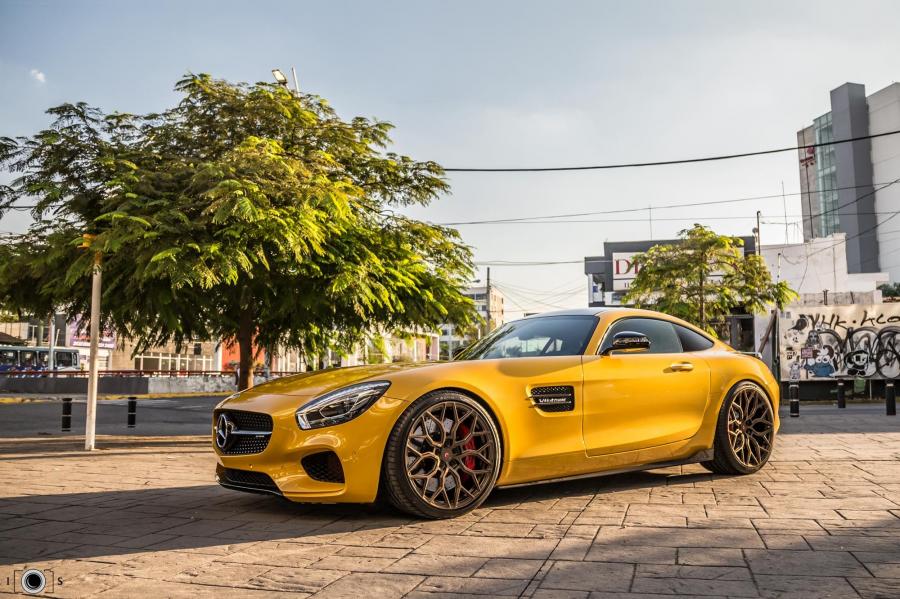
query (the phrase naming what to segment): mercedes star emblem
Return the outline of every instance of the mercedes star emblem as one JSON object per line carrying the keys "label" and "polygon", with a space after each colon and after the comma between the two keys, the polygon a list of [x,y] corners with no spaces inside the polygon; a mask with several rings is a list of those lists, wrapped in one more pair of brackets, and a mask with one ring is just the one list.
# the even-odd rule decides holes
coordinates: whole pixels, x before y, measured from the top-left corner
{"label": "mercedes star emblem", "polygon": [[235,427],[234,424],[227,414],[222,413],[218,417],[215,434],[215,439],[217,447],[224,452],[230,445],[233,440],[232,435]]}

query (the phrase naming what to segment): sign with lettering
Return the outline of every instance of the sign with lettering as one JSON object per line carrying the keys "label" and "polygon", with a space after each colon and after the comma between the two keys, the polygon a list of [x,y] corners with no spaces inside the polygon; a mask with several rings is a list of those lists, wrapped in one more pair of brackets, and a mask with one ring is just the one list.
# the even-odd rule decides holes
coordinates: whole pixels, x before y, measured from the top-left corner
{"label": "sign with lettering", "polygon": [[779,335],[781,366],[781,379],[785,381],[824,380],[840,377],[858,377],[884,379],[900,379],[900,302],[876,305],[818,306],[790,308],[781,312],[779,322]]}
{"label": "sign with lettering", "polygon": [[628,289],[631,283],[636,277],[640,267],[634,262],[633,258],[637,253],[612,253],[613,291],[623,291]]}

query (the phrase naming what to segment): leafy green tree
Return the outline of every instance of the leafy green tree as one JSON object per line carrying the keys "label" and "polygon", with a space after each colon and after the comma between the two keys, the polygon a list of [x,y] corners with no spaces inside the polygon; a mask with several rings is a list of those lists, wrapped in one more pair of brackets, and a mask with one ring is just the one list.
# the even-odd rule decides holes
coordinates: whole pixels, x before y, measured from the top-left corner
{"label": "leafy green tree", "polygon": [[743,242],[739,237],[720,235],[705,227],[696,223],[692,228],[680,231],[681,243],[653,246],[646,252],[634,257],[638,272],[623,300],[638,307],[649,307],[691,322],[712,333],[716,333],[710,323],[723,320],[735,307],[743,306],[751,313],[762,312],[768,303],[781,307],[795,297],[796,293],[783,281],[775,283],[762,257],[756,254],[744,255]]}
{"label": "leafy green tree", "polygon": [[895,284],[887,283],[882,285],[878,286],[878,290],[882,291],[883,296],[893,298],[900,297],[900,284]]}
{"label": "leafy green tree", "polygon": [[[455,230],[413,220],[394,211],[399,206],[427,204],[448,189],[439,165],[387,152],[391,124],[362,118],[343,121],[323,98],[268,84],[234,84],[204,75],[188,75],[175,86],[184,99],[165,112],[142,115],[107,113],[81,103],[52,107],[53,125],[31,137],[0,138],[0,164],[18,176],[11,185],[0,188],[0,211],[31,204],[34,222],[26,234],[0,243],[0,307],[42,315],[61,309],[71,317],[89,312],[91,270],[95,252],[103,259],[103,323],[137,342],[136,353],[172,340],[179,346],[197,338],[218,338],[239,343],[242,389],[252,385],[253,347],[296,346],[308,355],[351,346],[373,332],[435,327],[442,322],[470,323],[475,316],[472,304],[460,291],[472,274],[471,252]],[[90,251],[79,248],[83,234],[94,235]]]}

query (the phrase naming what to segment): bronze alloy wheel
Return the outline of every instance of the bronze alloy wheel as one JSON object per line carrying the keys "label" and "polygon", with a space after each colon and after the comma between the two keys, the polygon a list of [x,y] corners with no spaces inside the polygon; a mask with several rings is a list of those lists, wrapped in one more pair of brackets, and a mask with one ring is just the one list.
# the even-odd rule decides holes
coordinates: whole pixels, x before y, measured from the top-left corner
{"label": "bronze alloy wheel", "polygon": [[732,388],[722,405],[715,435],[712,460],[703,462],[703,466],[715,473],[728,474],[748,474],[759,470],[768,460],[772,452],[775,434],[772,404],[760,386],[753,382],[745,381]]}
{"label": "bronze alloy wheel", "polygon": [[773,415],[768,401],[755,385],[745,385],[736,390],[729,410],[727,427],[730,444],[735,457],[747,468],[757,468],[766,462],[771,452],[774,433]]}
{"label": "bronze alloy wheel", "polygon": [[499,476],[501,456],[500,437],[492,417],[480,403],[458,392],[447,390],[432,393],[413,403],[396,424],[387,445],[383,469],[382,487],[390,501],[400,509],[423,517],[440,518],[456,516],[474,509],[486,499]]}
{"label": "bronze alloy wheel", "polygon": [[410,430],[406,444],[406,474],[416,492],[425,502],[438,508],[454,510],[464,508],[481,497],[483,492],[492,481],[497,452],[492,432],[485,419],[475,408],[455,401],[446,401],[433,406],[419,415]]}

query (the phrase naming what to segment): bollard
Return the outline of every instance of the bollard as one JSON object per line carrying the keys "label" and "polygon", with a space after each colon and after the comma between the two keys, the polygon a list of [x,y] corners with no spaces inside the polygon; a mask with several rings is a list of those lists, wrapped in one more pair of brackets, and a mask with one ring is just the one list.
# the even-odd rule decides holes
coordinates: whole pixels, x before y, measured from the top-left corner
{"label": "bollard", "polygon": [[893,381],[887,381],[885,385],[885,399],[886,415],[892,416],[896,416],[896,404],[895,387]]}
{"label": "bollard", "polygon": [[127,423],[127,428],[135,428],[136,422],[136,416],[137,398],[133,396],[129,396],[127,406],[128,406]]}
{"label": "bollard", "polygon": [[790,417],[799,417],[799,385],[795,383],[791,383],[789,387],[789,395]]}
{"label": "bollard", "polygon": [[837,406],[840,410],[846,408],[845,392],[843,380],[838,380],[837,385]]}
{"label": "bollard", "polygon": [[72,409],[72,397],[64,397],[62,400],[62,410],[61,429],[63,432],[67,432],[71,431]]}

